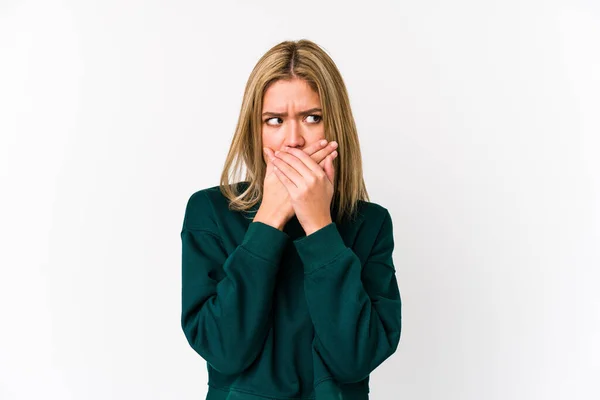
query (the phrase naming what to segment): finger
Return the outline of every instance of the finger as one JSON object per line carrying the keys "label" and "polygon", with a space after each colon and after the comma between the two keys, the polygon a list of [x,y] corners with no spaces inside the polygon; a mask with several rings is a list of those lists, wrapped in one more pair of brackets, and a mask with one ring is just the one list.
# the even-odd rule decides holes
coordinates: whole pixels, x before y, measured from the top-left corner
{"label": "finger", "polygon": [[[273,161],[274,167],[277,167],[296,187],[300,187],[305,178],[293,167],[286,160],[294,157],[289,154],[284,154],[287,156],[286,159],[281,158],[282,152],[280,151],[274,156]],[[299,152],[303,152],[302,150],[298,150]],[[308,155],[305,156],[309,157]]]}
{"label": "finger", "polygon": [[325,147],[321,149],[316,152],[311,156],[315,162],[319,163],[325,160],[325,158],[335,150],[338,146],[337,142],[333,141],[328,143]]}
{"label": "finger", "polygon": [[[315,175],[310,168],[306,166],[304,162],[302,161],[296,156],[284,150],[276,154],[276,159],[283,161],[287,164],[294,170],[295,174],[285,171],[287,176],[293,181],[294,181],[297,187],[304,186],[304,182],[308,180],[313,178]],[[315,163],[316,167],[322,174],[322,169],[318,167],[318,166],[311,157],[306,154],[301,150],[295,149],[297,154],[301,153],[308,159],[313,163]]]}
{"label": "finger", "polygon": [[[325,166],[325,164],[326,160],[327,162],[327,157],[325,157],[319,164],[319,165],[323,170]],[[335,151],[331,153],[332,158],[332,162],[337,156],[337,151]]]}
{"label": "finger", "polygon": [[270,148],[266,147],[263,148],[265,162],[266,164],[266,174],[264,175],[269,175],[271,172],[272,168],[272,164],[273,152]]}
{"label": "finger", "polygon": [[326,157],[324,170],[331,184],[332,183],[333,184],[335,176],[335,170],[333,164],[333,159],[336,157],[329,155],[331,156]]}
{"label": "finger", "polygon": [[288,191],[288,193],[293,193],[293,192],[296,188],[295,184],[289,179],[281,169],[276,166],[274,166],[274,170],[276,175],[277,176]]}
{"label": "finger", "polygon": [[[275,150],[268,148],[269,156],[270,161],[272,162],[275,157]],[[281,151],[280,149],[279,151]]]}
{"label": "finger", "polygon": [[314,155],[316,153],[327,146],[328,142],[327,140],[323,139],[315,142],[303,149],[302,150],[310,156]]}
{"label": "finger", "polygon": [[[318,175],[322,173],[322,169],[312,158],[302,151],[295,148],[287,148],[284,152],[279,154],[283,158],[303,176],[307,177],[311,175]],[[290,159],[289,155],[296,156],[291,158]]]}

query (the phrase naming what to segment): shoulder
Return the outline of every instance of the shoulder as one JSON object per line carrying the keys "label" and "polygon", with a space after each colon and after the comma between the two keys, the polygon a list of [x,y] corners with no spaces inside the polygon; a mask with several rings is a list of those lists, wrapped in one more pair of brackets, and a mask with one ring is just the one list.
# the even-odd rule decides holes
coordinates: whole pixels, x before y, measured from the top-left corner
{"label": "shoulder", "polygon": [[[209,230],[214,232],[218,229],[215,217],[215,209],[223,206],[227,207],[227,200],[221,192],[219,185],[196,190],[187,199],[183,224],[183,228],[192,229],[198,229]],[[241,185],[239,183],[232,185]]]}
{"label": "shoulder", "polygon": [[391,215],[388,209],[382,205],[377,203],[359,200],[357,210],[357,219],[349,223],[354,226],[348,230],[356,232],[355,233],[351,242],[358,246],[369,249],[373,249],[378,243],[389,243],[393,245],[393,228]]}
{"label": "shoulder", "polygon": [[360,225],[358,226],[354,244],[357,248],[357,254],[361,260],[365,262],[374,257],[388,257],[393,252],[394,246],[394,239],[392,219],[390,212],[387,208],[379,204],[365,201],[361,201],[359,205],[359,213],[361,221]]}
{"label": "shoulder", "polygon": [[393,246],[393,237],[390,214],[387,208],[378,203],[362,200],[358,200],[355,212],[351,218],[342,220],[344,221],[337,225],[347,247],[351,248],[364,265],[374,252],[389,251]]}
{"label": "shoulder", "polygon": [[357,210],[361,220],[363,220],[370,225],[372,229],[376,229],[378,231],[386,225],[391,224],[391,217],[390,213],[388,209],[382,205],[374,202],[359,200]]}

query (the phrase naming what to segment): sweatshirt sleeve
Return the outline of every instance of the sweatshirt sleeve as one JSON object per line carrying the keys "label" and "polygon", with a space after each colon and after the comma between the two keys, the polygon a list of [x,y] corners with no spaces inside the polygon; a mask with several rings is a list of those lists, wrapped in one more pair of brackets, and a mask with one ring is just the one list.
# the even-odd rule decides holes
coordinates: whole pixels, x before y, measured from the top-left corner
{"label": "sweatshirt sleeve", "polygon": [[267,224],[260,222],[251,222],[241,243],[228,255],[218,234],[217,226],[212,213],[212,207],[206,194],[197,191],[188,201],[181,235],[182,245],[182,302],[181,325],[190,346],[215,369],[224,374],[236,374],[247,368],[256,358],[262,349],[270,327],[272,298],[280,258],[289,238],[287,234]]}
{"label": "sweatshirt sleeve", "polygon": [[383,221],[364,267],[352,249],[346,246],[334,222],[309,235],[293,241],[304,266],[304,288],[310,315],[315,329],[314,346],[335,379],[342,383],[358,382],[366,378],[374,369],[395,352],[399,343],[401,330],[401,300],[392,257],[394,245],[392,222],[388,210],[384,209]]}

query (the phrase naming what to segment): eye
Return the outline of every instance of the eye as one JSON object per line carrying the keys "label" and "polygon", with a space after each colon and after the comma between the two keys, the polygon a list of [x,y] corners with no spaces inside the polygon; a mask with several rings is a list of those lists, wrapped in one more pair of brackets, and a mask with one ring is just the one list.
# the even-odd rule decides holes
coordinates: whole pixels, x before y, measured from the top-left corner
{"label": "eye", "polygon": [[306,118],[314,117],[316,118],[316,122],[313,123],[317,123],[321,121],[322,117],[319,115],[310,115]]}
{"label": "eye", "polygon": [[281,120],[281,118],[277,117],[273,117],[271,118],[270,118],[266,120],[265,119],[265,123],[267,123],[269,125],[277,125],[275,124],[269,123],[269,121],[274,120]]}

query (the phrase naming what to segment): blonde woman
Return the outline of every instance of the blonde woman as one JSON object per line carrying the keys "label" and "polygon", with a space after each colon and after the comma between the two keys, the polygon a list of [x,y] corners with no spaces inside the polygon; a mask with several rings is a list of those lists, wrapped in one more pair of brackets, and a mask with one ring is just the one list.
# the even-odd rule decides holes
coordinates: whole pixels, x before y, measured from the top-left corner
{"label": "blonde woman", "polygon": [[[392,256],[394,246],[392,220],[387,208],[369,201],[363,178],[361,155],[357,132],[344,82],[334,62],[321,47],[309,40],[280,42],[262,56],[251,73],[246,86],[238,122],[219,185],[197,191],[188,199],[181,233],[182,247],[182,304],[181,325],[190,346],[207,362],[208,378],[207,400],[314,400],[369,399],[369,374],[396,351],[401,334],[401,302]],[[245,180],[235,183],[230,182],[231,170],[236,174],[241,166],[245,167]]]}

